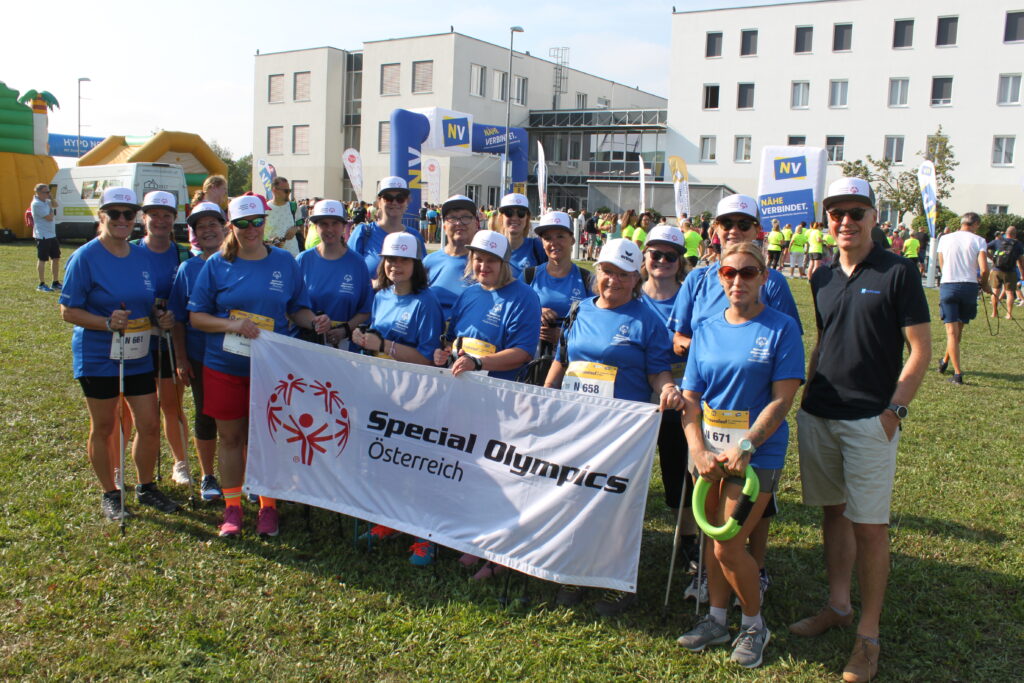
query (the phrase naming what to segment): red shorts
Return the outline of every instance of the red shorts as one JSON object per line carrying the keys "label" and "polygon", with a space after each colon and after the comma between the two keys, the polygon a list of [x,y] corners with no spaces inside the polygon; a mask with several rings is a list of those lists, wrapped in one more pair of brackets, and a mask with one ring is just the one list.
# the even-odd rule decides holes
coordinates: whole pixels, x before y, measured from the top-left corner
{"label": "red shorts", "polygon": [[237,376],[220,372],[203,365],[203,387],[204,395],[202,412],[211,417],[218,420],[234,420],[248,417],[250,386],[250,376]]}

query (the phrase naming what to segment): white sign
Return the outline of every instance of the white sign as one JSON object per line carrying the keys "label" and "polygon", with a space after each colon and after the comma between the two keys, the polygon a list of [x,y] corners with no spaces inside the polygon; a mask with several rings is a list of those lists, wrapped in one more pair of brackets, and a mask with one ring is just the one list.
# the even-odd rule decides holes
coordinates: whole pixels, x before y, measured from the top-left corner
{"label": "white sign", "polygon": [[770,232],[772,219],[778,219],[780,223],[795,226],[804,221],[808,226],[820,216],[827,166],[825,149],[803,146],[766,146],[762,153],[758,200],[762,227]]}
{"label": "white sign", "polygon": [[427,188],[427,193],[426,202],[433,204],[441,204],[441,170],[440,161],[435,158],[422,158],[422,179]]}
{"label": "white sign", "polygon": [[537,171],[538,187],[538,194],[540,206],[540,211],[542,214],[548,212],[547,193],[547,172],[545,152],[540,140],[537,141],[538,161]]}

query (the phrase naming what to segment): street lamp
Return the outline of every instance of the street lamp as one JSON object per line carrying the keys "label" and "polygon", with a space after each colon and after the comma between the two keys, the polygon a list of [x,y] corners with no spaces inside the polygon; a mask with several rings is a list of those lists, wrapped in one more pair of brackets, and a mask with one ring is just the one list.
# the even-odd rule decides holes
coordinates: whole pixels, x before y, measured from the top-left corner
{"label": "street lamp", "polygon": [[81,157],[81,82],[91,82],[91,79],[86,77],[80,77],[78,80],[78,123],[77,140],[76,151],[77,157]]}
{"label": "street lamp", "polygon": [[514,34],[518,32],[524,32],[523,28],[519,26],[511,26],[510,31],[509,62],[508,79],[506,86],[506,124],[504,152],[502,163],[501,186],[503,195],[507,190],[507,183],[508,163],[510,136],[510,114],[512,87],[513,83],[512,72]]}

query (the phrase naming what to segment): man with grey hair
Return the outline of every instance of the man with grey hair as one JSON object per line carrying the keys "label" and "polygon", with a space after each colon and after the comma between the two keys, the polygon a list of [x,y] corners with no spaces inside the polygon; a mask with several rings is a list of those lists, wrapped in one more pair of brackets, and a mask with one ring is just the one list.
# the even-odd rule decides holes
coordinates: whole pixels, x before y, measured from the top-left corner
{"label": "man with grey hair", "polygon": [[981,223],[980,216],[972,211],[962,215],[960,230],[943,236],[938,243],[937,252],[941,273],[940,296],[940,312],[945,325],[947,341],[946,350],[938,366],[938,371],[944,374],[949,364],[953,365],[953,375],[950,382],[956,385],[963,385],[960,351],[964,325],[976,317],[979,287],[988,290],[988,265],[986,241],[976,233]]}
{"label": "man with grey hair", "polygon": [[[61,250],[56,234],[55,218],[57,203],[51,196],[50,187],[44,183],[38,183],[34,189],[34,196],[30,207],[33,223],[33,237],[36,241],[37,253],[37,271],[39,283],[36,289],[41,292],[61,291],[62,287],[59,277]],[[45,267],[48,260],[50,263],[52,282],[48,287],[45,282]]]}

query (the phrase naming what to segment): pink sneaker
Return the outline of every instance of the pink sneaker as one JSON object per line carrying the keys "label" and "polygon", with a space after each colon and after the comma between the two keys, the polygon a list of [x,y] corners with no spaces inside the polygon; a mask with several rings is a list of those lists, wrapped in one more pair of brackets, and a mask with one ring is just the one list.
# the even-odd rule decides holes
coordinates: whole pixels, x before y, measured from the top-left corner
{"label": "pink sneaker", "polygon": [[225,506],[223,521],[220,527],[219,535],[222,537],[236,537],[241,534],[243,517],[242,507],[238,506]]}
{"label": "pink sneaker", "polygon": [[261,507],[258,514],[256,531],[260,536],[271,537],[277,536],[279,532],[279,522],[278,511],[272,507]]}

